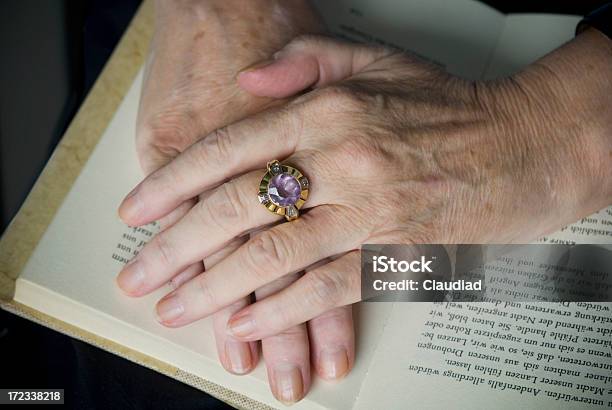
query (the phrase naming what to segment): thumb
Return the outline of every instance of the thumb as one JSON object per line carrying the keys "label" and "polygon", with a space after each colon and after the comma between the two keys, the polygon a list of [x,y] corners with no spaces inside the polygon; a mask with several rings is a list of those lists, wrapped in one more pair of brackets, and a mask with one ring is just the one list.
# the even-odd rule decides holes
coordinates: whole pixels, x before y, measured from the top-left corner
{"label": "thumb", "polygon": [[322,36],[305,36],[294,39],[274,55],[274,59],[265,65],[259,64],[254,68],[243,70],[236,78],[241,88],[256,96],[280,98],[288,97],[312,87],[321,87],[347,78],[362,71],[369,65],[380,59],[392,54],[396,51],[385,47],[360,45],[337,40]]}

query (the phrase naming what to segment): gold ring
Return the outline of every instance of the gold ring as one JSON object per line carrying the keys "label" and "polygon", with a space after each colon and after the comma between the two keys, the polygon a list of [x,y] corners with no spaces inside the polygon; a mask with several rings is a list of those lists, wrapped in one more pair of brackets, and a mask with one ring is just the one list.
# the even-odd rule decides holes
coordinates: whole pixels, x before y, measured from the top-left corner
{"label": "gold ring", "polygon": [[258,196],[259,202],[271,212],[276,214],[285,216],[288,221],[296,220],[299,216],[299,209],[304,205],[309,193],[309,181],[297,168],[282,164],[275,159],[267,164],[267,171],[260,182]]}

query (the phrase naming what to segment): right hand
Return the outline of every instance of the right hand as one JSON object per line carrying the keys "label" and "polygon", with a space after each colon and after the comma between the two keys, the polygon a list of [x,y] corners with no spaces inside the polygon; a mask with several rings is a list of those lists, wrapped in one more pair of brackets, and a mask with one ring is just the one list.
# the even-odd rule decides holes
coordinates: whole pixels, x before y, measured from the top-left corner
{"label": "right hand", "polygon": [[[246,8],[244,2],[235,0],[213,1],[171,1],[158,0],[155,4],[155,32],[146,64],[136,132],[136,148],[142,169],[147,175],[163,166],[188,147],[212,132],[283,101],[251,95],[239,88],[235,79],[238,73],[257,62],[270,59],[273,53],[299,34],[320,32],[322,27],[316,15],[305,1],[286,2],[274,0],[251,0]],[[305,324],[262,340],[263,353],[274,395],[281,401],[292,402],[301,399],[310,386],[310,348],[316,368],[325,379],[344,377],[352,365],[354,353],[351,309],[341,308],[320,316],[309,323],[310,338]],[[251,302],[247,297],[214,315],[214,327],[220,361],[228,371],[238,374],[249,373],[258,363],[259,350],[256,343],[238,342],[226,334],[228,318]],[[169,282],[172,287],[177,287],[211,267],[241,244],[241,239],[223,246],[220,251],[180,273]],[[159,221],[163,229],[170,227],[194,205],[198,198],[185,198],[184,204]],[[296,279],[297,275],[291,275],[256,291],[256,298],[261,299],[282,289]],[[326,363],[320,352],[346,350],[347,357],[340,363]],[[223,140],[209,137],[211,147]],[[218,149],[230,149],[219,145]]]}
{"label": "right hand", "polygon": [[[604,188],[609,182],[609,109],[610,93],[603,87],[609,56],[599,51],[588,61],[594,65],[592,76],[582,77],[574,64],[593,49],[600,50],[600,38],[584,33],[510,79],[493,82],[468,82],[410,56],[374,47],[364,47],[316,37],[299,38],[283,49],[274,64],[240,75],[240,85],[257,95],[283,98],[313,87],[318,88],[279,110],[272,110],[233,124],[212,134],[233,148],[220,161],[217,147],[198,143],[139,185],[137,193],[123,201],[121,214],[135,225],[147,223],[175,208],[183,198],[217,186],[215,191],[170,230],[155,237],[122,274],[141,277],[140,295],[192,262],[208,255],[214,247],[236,233],[265,228],[279,219],[259,205],[254,192],[269,159],[278,157],[307,172],[311,186],[307,214],[293,222],[269,228],[208,271],[161,299],[157,308],[166,326],[182,326],[209,315],[279,277],[304,268],[309,272],[293,285],[240,311],[230,322],[237,338],[246,342],[272,335],[317,316],[321,312],[360,300],[359,247],[365,243],[447,243],[528,242],[609,204],[610,190]],[[195,241],[202,230],[211,228],[207,242]],[[193,164],[199,160],[199,172],[194,172]]]}

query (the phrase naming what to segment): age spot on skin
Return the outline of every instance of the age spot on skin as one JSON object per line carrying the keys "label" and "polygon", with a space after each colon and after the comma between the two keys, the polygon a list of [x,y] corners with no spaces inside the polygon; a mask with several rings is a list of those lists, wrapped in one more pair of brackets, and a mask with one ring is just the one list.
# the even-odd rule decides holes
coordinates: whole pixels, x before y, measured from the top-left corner
{"label": "age spot on skin", "polygon": [[205,30],[204,30],[197,32],[194,36],[194,41],[198,41],[202,39],[203,38],[205,34]]}
{"label": "age spot on skin", "polygon": [[252,29],[250,30],[249,31],[249,35],[253,40],[257,40],[260,39],[260,33],[257,31]]}

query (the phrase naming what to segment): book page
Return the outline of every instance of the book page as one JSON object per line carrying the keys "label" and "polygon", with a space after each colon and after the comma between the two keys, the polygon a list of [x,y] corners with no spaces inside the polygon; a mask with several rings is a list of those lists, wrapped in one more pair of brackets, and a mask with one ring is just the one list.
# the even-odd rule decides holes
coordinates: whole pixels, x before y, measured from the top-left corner
{"label": "book page", "polygon": [[601,244],[612,244],[612,206],[611,206],[565,227],[556,233],[541,238],[542,241],[548,243],[574,244],[578,243]]}
{"label": "book page", "polygon": [[[482,303],[395,303],[356,404],[356,409],[368,409],[375,403],[385,409],[402,409],[407,401],[419,402],[419,408],[454,408],[491,409],[491,401],[499,408],[550,409],[603,408],[612,406],[612,303],[533,303],[502,301]],[[558,232],[541,238],[539,243],[596,244],[610,252],[612,245],[612,206],[567,226]],[[524,279],[512,281],[513,291],[526,295],[535,292],[531,282]]]}
{"label": "book page", "polygon": [[569,15],[535,14],[510,14],[504,20],[500,35],[493,54],[483,76],[484,79],[492,79],[513,74],[574,37],[575,28],[582,17]]}
{"label": "book page", "polygon": [[373,0],[314,0],[315,4],[323,16],[332,34],[348,40],[386,45],[409,51],[443,66],[448,72],[470,79],[477,79],[481,77],[495,46],[505,17],[496,10],[480,2],[472,0],[458,0],[454,1],[438,0]]}
{"label": "book page", "polygon": [[396,303],[390,317],[381,343],[378,348],[356,405],[356,409],[370,409],[373,403],[383,409],[401,409],[412,403],[418,403],[418,408],[455,408],[490,409],[495,402],[495,408],[548,409],[603,408],[612,405],[612,303],[542,303],[534,304],[505,302],[499,304],[483,303]]}
{"label": "book page", "polygon": [[[407,402],[419,403],[419,408],[457,408],[490,409],[493,401],[496,408],[549,409],[606,408],[612,407],[612,303],[594,303],[590,302],[536,303],[498,301],[483,303],[395,303],[356,404],[356,409],[368,409],[375,403],[385,409],[402,409]],[[552,244],[596,244],[597,248],[609,255],[612,250],[612,206],[567,226],[558,232],[542,238],[536,242]],[[577,279],[574,286],[555,282],[555,292],[541,292],[527,273],[538,271],[530,268],[528,258],[538,254],[538,247],[519,253],[523,258],[510,261],[507,257],[491,263],[500,264],[505,268],[523,265],[521,269],[506,269],[500,276],[508,280],[500,285],[487,286],[487,290],[507,288],[522,298],[536,300],[566,288],[573,292],[581,291],[579,283],[589,278],[567,273]],[[609,282],[602,276],[601,292],[609,291]]]}
{"label": "book page", "polygon": [[[115,277],[121,268],[156,231],[155,224],[137,228],[126,227],[117,216],[117,208],[124,195],[142,179],[134,146],[134,130],[142,77],[140,73],[37,247],[16,283],[15,300],[49,315],[175,366],[183,370],[236,391],[274,407],[279,405],[269,391],[264,365],[260,366],[248,376],[234,376],[225,371],[218,362],[211,321],[207,318],[182,328],[171,329],[158,324],[154,316],[155,302],[171,289],[167,286],[143,298],[131,298],[124,295],[115,284]],[[294,408],[350,408],[362,382],[391,306],[371,305],[356,309],[356,319],[359,335],[357,347],[358,355],[355,368],[343,383],[334,386],[316,379],[307,398]]]}

